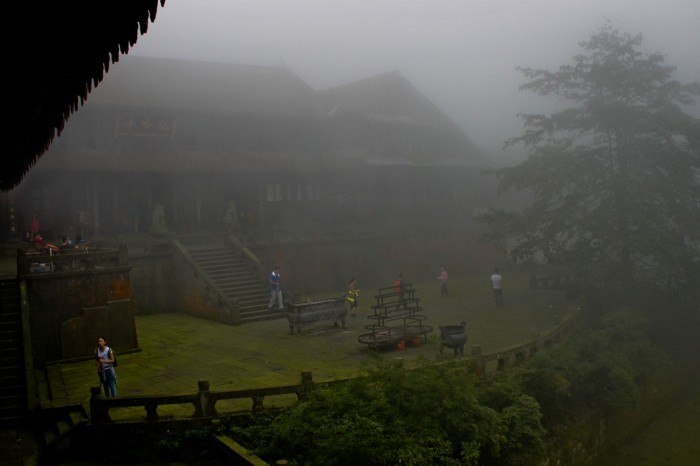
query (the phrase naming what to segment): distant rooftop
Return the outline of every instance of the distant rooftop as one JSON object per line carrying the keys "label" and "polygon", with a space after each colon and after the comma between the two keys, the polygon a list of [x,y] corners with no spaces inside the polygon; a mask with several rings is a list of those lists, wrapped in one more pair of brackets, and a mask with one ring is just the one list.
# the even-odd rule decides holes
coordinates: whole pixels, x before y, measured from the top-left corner
{"label": "distant rooftop", "polygon": [[115,104],[126,107],[178,108],[182,109],[216,111],[227,113],[319,116],[319,110],[315,91],[285,67],[242,65],[186,60],[132,56],[125,56],[110,69],[109,78],[91,93],[88,104]]}

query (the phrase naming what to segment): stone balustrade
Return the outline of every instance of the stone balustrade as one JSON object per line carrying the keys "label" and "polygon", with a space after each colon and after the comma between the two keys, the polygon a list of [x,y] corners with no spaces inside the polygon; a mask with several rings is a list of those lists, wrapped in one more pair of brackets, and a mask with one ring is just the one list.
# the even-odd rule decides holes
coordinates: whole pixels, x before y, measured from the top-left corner
{"label": "stone balustrade", "polygon": [[[91,388],[90,410],[92,424],[102,424],[110,421],[109,410],[113,408],[143,406],[146,413],[145,419],[149,422],[158,421],[160,417],[157,410],[159,406],[179,404],[193,404],[193,418],[214,418],[219,416],[215,405],[219,400],[251,399],[253,412],[264,410],[264,398],[270,396],[295,394],[299,400],[304,400],[313,389],[326,387],[339,383],[347,382],[349,378],[319,383],[314,382],[310,371],[301,372],[301,383],[274,387],[235,390],[211,392],[208,381],[198,381],[198,393],[181,395],[128,396],[116,398],[107,398],[102,395],[99,387]],[[533,339],[524,344],[511,347],[489,354],[481,354],[481,346],[473,345],[471,349],[471,355],[462,362],[479,376],[485,374],[489,363],[496,362],[496,371],[502,371],[522,363],[536,354],[538,350],[552,347],[572,332],[581,315],[580,311],[563,319],[556,325],[543,331],[533,332]]]}
{"label": "stone balustrade", "polygon": [[86,248],[63,250],[49,254],[33,250],[17,249],[17,266],[18,276],[26,278],[39,276],[46,273],[56,273],[79,272],[101,268],[107,268],[128,267],[128,256],[126,245],[120,244],[117,249],[90,249]]}
{"label": "stone balustrade", "polygon": [[221,400],[252,399],[252,411],[256,412],[264,409],[264,399],[269,396],[295,394],[299,400],[303,400],[311,390],[317,387],[326,387],[335,383],[345,382],[345,380],[317,383],[313,382],[311,372],[301,372],[301,384],[272,387],[213,392],[209,390],[209,381],[198,381],[198,393],[179,395],[162,395],[128,396],[113,398],[103,397],[99,387],[91,387],[90,410],[92,424],[101,424],[110,421],[109,411],[113,408],[132,407],[144,406],[145,412],[145,420],[149,422],[159,421],[160,417],[158,411],[158,406],[189,404],[193,406],[193,418],[208,418],[217,417],[216,403]]}

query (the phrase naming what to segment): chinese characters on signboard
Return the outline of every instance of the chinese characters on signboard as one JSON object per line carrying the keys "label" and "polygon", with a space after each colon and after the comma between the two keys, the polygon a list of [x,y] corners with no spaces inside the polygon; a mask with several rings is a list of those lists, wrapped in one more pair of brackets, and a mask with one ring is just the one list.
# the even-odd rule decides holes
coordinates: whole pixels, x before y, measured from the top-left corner
{"label": "chinese characters on signboard", "polygon": [[158,137],[173,137],[175,130],[175,118],[170,116],[140,114],[140,115],[121,114],[117,116],[115,136],[135,136]]}

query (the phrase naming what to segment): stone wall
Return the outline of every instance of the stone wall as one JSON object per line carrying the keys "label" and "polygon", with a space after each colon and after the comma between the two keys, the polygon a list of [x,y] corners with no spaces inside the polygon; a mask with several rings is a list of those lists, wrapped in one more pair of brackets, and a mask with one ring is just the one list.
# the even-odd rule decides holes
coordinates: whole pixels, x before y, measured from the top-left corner
{"label": "stone wall", "polygon": [[281,241],[261,246],[257,251],[264,267],[271,270],[273,265],[280,265],[283,276],[283,283],[288,291],[294,291],[305,295],[324,292],[344,290],[350,278],[357,278],[360,288],[378,288],[391,285],[400,271],[404,273],[406,282],[429,280],[437,277],[442,266],[453,276],[479,272],[486,273],[505,262],[502,254],[489,245],[479,243],[474,232],[469,234],[462,231],[416,231],[408,234],[398,228],[394,236],[359,238],[328,238],[315,240]]}
{"label": "stone wall", "polygon": [[179,309],[179,305],[173,284],[173,257],[171,249],[152,252],[138,252],[129,254],[129,263],[131,267],[132,300],[134,309],[137,315],[143,315],[170,312],[175,312]]}
{"label": "stone wall", "polygon": [[104,337],[110,346],[121,352],[138,348],[131,296],[131,284],[128,266],[102,269],[67,273],[45,273],[21,278],[21,286],[26,300],[22,312],[28,312],[29,317],[34,363],[37,367],[43,366],[46,362],[92,355],[99,336]]}
{"label": "stone wall", "polygon": [[[464,230],[438,231],[428,227],[409,232],[399,228],[395,234],[306,237],[283,237],[270,241],[262,241],[250,248],[260,259],[264,271],[260,278],[262,283],[274,265],[280,265],[285,291],[306,296],[344,290],[350,278],[356,277],[362,289],[390,286],[399,272],[404,272],[406,282],[435,279],[442,265],[454,276],[472,273],[490,273],[494,266],[503,265],[505,260],[502,254],[490,246],[479,242],[475,232],[468,233]],[[137,315],[170,312],[184,312],[209,318],[222,312],[222,305],[209,294],[195,295],[196,284],[200,279],[189,267],[185,267],[174,252],[172,245],[163,243],[157,248],[149,247],[141,251],[130,247],[129,259],[134,308]]]}

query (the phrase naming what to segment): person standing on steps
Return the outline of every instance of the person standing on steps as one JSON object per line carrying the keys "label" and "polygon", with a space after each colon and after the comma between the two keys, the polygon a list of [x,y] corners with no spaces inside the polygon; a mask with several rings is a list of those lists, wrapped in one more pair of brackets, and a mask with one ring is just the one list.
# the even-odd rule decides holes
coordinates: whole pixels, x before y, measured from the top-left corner
{"label": "person standing on steps", "polygon": [[499,308],[503,306],[502,287],[502,277],[498,268],[494,268],[494,272],[491,276],[491,281],[494,299],[496,307]]}
{"label": "person standing on steps", "polygon": [[284,311],[284,306],[283,302],[282,289],[280,282],[281,278],[279,271],[279,266],[275,266],[270,274],[268,278],[268,283],[270,286],[271,291],[271,295],[268,307],[269,310],[273,310],[272,309],[276,299],[277,300],[280,312]]}

